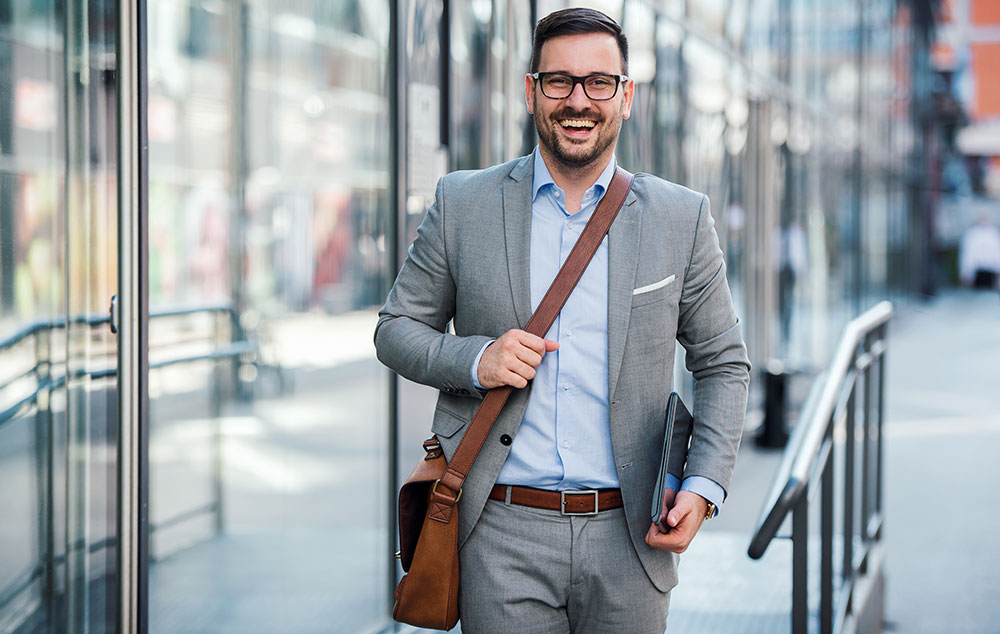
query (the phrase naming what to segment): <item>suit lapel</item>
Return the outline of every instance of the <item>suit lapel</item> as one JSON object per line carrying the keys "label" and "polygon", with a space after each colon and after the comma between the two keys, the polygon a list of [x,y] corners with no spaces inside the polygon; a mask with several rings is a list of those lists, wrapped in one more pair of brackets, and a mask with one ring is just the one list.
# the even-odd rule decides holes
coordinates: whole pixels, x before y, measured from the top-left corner
{"label": "suit lapel", "polygon": [[503,184],[503,215],[508,272],[512,291],[515,314],[520,328],[525,328],[531,316],[530,275],[530,239],[532,199],[533,153],[517,164]]}
{"label": "suit lapel", "polygon": [[639,255],[639,243],[642,215],[642,210],[638,205],[634,205],[637,199],[634,191],[630,191],[623,206],[608,233],[609,246],[608,299],[608,358],[609,398],[613,399],[624,354],[631,310],[632,296]]}

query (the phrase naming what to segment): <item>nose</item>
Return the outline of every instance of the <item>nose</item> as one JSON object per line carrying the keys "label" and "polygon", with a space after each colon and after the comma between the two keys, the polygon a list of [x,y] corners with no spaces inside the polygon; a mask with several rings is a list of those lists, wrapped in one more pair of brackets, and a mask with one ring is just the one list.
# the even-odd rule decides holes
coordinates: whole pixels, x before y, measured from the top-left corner
{"label": "nose", "polygon": [[582,83],[578,83],[574,86],[570,95],[566,97],[565,102],[567,105],[576,109],[583,109],[590,106],[590,100],[586,94]]}

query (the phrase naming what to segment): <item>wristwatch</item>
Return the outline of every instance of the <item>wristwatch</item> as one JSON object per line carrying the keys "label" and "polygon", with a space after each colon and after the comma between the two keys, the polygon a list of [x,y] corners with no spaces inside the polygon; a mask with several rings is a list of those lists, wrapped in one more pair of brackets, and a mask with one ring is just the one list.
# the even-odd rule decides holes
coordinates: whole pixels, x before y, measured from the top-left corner
{"label": "wristwatch", "polygon": [[706,520],[711,519],[714,515],[716,511],[716,506],[713,502],[708,502],[706,513],[704,519]]}

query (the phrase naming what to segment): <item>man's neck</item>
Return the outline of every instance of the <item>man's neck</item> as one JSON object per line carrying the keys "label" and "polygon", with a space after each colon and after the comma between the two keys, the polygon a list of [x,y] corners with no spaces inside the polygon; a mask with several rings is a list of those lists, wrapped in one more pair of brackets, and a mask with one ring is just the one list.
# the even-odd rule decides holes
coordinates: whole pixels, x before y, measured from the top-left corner
{"label": "man's neck", "polygon": [[609,151],[588,164],[580,167],[568,167],[561,163],[540,145],[539,150],[545,165],[557,186],[564,191],[566,198],[566,209],[568,213],[573,214],[580,210],[582,198],[586,191],[594,185],[613,157],[613,150]]}

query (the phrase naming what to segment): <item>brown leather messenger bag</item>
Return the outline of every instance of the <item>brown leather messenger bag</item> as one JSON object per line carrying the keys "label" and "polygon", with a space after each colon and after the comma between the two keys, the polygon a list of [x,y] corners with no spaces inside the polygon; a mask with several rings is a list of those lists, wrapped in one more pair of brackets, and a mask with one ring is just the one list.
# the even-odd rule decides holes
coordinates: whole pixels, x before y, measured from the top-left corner
{"label": "brown leather messenger bag", "polygon": [[[463,483],[513,388],[505,386],[488,391],[448,464],[436,436],[424,442],[425,456],[420,460],[399,492],[398,507],[400,551],[397,555],[405,573],[395,591],[394,620],[415,626],[443,630],[450,630],[458,621],[459,558],[458,553],[458,502],[461,496]],[[544,337],[586,268],[621,208],[633,181],[632,175],[618,166],[607,191],[525,329],[529,333]]]}

